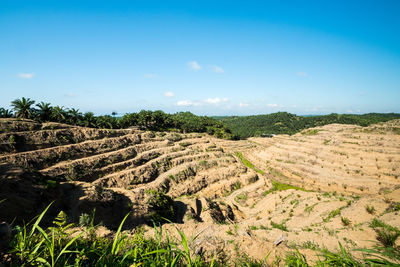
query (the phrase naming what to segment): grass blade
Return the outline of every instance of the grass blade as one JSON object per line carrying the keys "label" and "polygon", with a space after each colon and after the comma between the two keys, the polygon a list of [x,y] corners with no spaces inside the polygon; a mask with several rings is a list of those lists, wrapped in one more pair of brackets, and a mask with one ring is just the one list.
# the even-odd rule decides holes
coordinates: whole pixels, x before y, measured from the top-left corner
{"label": "grass blade", "polygon": [[118,252],[119,248],[119,246],[118,244],[120,243],[119,236],[122,229],[123,224],[130,214],[129,212],[124,218],[119,226],[119,227],[115,236],[114,242],[113,242],[111,254],[114,255]]}
{"label": "grass blade", "polygon": [[40,222],[44,216],[48,209],[49,209],[53,202],[51,202],[46,208],[39,216],[37,220],[35,222],[29,234],[29,237],[33,237],[32,236],[34,232],[38,226]]}

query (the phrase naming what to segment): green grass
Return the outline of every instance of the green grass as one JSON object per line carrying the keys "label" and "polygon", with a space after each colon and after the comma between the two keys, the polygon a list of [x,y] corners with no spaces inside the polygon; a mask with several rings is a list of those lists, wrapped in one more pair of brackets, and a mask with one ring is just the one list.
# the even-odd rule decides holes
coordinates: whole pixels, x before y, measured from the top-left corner
{"label": "green grass", "polygon": [[327,217],[323,219],[324,222],[328,222],[329,221],[333,218],[341,214],[341,210],[347,207],[347,205],[342,207],[341,207],[335,210],[332,210]]}
{"label": "green grass", "polygon": [[246,201],[248,197],[248,196],[246,192],[239,194],[235,197],[235,201],[237,202]]}
{"label": "green grass", "polygon": [[263,176],[265,173],[265,172],[257,168],[249,161],[245,158],[241,152],[235,152],[235,154],[242,162],[245,166],[251,169],[252,169],[258,173],[262,174]]}
{"label": "green grass", "polygon": [[[271,180],[273,188],[263,193],[264,197],[270,193],[277,191],[282,191],[290,189],[305,191],[308,191],[303,188],[287,184],[281,183],[277,181]],[[265,174],[265,172],[261,170],[256,168],[253,164],[244,157],[241,152],[236,152],[235,155],[239,157],[239,158],[246,167],[250,168],[259,173],[263,175]],[[270,171],[274,174],[273,172],[275,171],[275,175],[278,176],[283,176],[283,174],[279,173],[275,170],[271,168],[270,167]]]}
{"label": "green grass", "polygon": [[280,230],[288,232],[288,230],[285,224],[285,221],[279,224],[272,221],[269,223],[271,223],[271,227],[273,228],[280,229]]}
{"label": "green grass", "polygon": [[400,235],[400,231],[398,228],[385,223],[382,221],[376,218],[374,218],[371,223],[370,226],[376,231],[377,235],[377,240],[381,242],[385,247],[392,247],[394,246],[397,239]]}
{"label": "green grass", "polygon": [[311,130],[306,130],[300,133],[303,135],[316,135],[322,130],[316,129],[309,129]]}
{"label": "green grass", "polygon": [[370,214],[374,214],[375,212],[375,208],[372,206],[366,205],[366,207],[365,207],[367,212]]}
{"label": "green grass", "polygon": [[349,219],[345,217],[341,217],[342,224],[345,226],[349,226],[351,223],[350,219]]}
{"label": "green grass", "polygon": [[305,207],[304,211],[308,213],[309,213],[313,210],[315,206],[319,204],[320,203],[314,203],[313,205]]}
{"label": "green grass", "polygon": [[[168,233],[160,228],[154,227],[155,233],[153,237],[145,237],[143,228],[137,227],[134,234],[128,235],[121,230],[129,214],[127,214],[119,226],[117,231],[112,238],[97,237],[95,233],[96,227],[91,224],[79,233],[74,230],[75,225],[67,223],[68,219],[65,213],[61,212],[54,220],[52,225],[42,229],[41,222],[50,207],[49,205],[35,220],[28,224],[15,227],[15,235],[5,251],[11,261],[10,266],[156,266],[262,266],[266,266],[265,261],[270,252],[265,252],[266,256],[264,260],[257,261],[238,251],[236,257],[227,258],[227,255],[205,257],[201,255],[196,255],[190,244],[192,240],[188,239],[184,233],[177,228],[178,237],[177,242],[173,242]],[[376,247],[372,249],[359,249],[363,254],[363,258],[356,258],[339,243],[340,251],[334,252],[321,249],[316,244],[309,242],[303,244],[303,248],[312,249],[321,253],[313,266],[398,266],[400,262],[400,249],[396,247]],[[307,261],[306,257],[296,250],[296,252],[287,254],[283,260],[286,266],[311,266]],[[371,224],[375,227],[385,227],[389,229],[396,229],[378,220],[374,220]],[[271,221],[271,225],[276,228],[287,231],[284,222],[278,224]],[[273,266],[278,266],[282,259],[277,258]],[[250,229],[264,229],[254,226]],[[228,231],[230,235],[234,235],[233,231]],[[237,232],[237,225],[235,225],[235,232]]]}
{"label": "green grass", "polygon": [[281,183],[277,181],[271,180],[272,184],[272,188],[264,192],[263,195],[265,196],[273,192],[278,191],[283,191],[291,189],[303,191],[308,191],[303,188],[287,184]]}

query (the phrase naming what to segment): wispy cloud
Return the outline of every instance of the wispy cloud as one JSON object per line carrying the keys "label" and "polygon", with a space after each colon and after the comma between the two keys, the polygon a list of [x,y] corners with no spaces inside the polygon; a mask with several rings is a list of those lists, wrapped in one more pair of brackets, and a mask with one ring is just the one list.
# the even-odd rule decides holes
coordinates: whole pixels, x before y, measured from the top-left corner
{"label": "wispy cloud", "polygon": [[36,76],[35,75],[34,73],[33,73],[19,73],[18,76],[19,77],[23,79],[31,79]]}
{"label": "wispy cloud", "polygon": [[239,105],[239,107],[243,108],[244,107],[248,107],[249,105],[249,104],[244,102],[240,102]]}
{"label": "wispy cloud", "polygon": [[195,106],[214,105],[219,105],[219,104],[228,102],[230,100],[227,98],[221,98],[217,97],[215,98],[208,98],[204,100],[197,101],[187,100],[182,100],[177,102],[176,105],[179,106]]}
{"label": "wispy cloud", "polygon": [[154,79],[158,77],[158,75],[153,73],[147,73],[149,74],[145,74],[144,77],[145,78],[150,79]]}
{"label": "wispy cloud", "polygon": [[179,101],[175,104],[178,106],[196,106],[196,103],[190,100],[182,100],[180,101]]}
{"label": "wispy cloud", "polygon": [[174,93],[170,91],[166,92],[164,94],[165,97],[174,97]]}
{"label": "wispy cloud", "polygon": [[196,61],[191,61],[187,63],[189,64],[188,65],[190,69],[195,70],[201,70],[202,68],[201,64],[200,66],[199,63]]}
{"label": "wispy cloud", "polygon": [[297,72],[296,75],[300,77],[306,77],[309,75],[305,72]]}
{"label": "wispy cloud", "polygon": [[222,67],[216,66],[211,66],[212,71],[216,73],[224,73],[224,69]]}
{"label": "wispy cloud", "polygon": [[280,105],[272,103],[271,104],[267,104],[268,107],[277,107]]}
{"label": "wispy cloud", "polygon": [[204,99],[204,103],[211,104],[219,104],[223,102],[227,102],[228,100],[228,98],[221,98],[215,97],[217,98],[209,98],[205,100]]}

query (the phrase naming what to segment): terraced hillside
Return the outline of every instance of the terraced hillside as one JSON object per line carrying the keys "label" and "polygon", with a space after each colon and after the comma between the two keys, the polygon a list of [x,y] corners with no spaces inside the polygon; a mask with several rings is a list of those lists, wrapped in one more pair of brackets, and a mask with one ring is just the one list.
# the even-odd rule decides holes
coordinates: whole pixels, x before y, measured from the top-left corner
{"label": "terraced hillside", "polygon": [[[211,137],[205,134],[186,134],[142,131],[137,129],[106,130],[77,127],[54,123],[41,124],[26,120],[0,119],[0,199],[7,199],[0,210],[0,218],[10,221],[17,217],[17,222],[34,216],[50,202],[56,200],[49,214],[55,214],[64,209],[72,222],[78,222],[82,213],[90,214],[96,208],[95,223],[102,222],[105,227],[103,234],[116,229],[124,216],[130,212],[125,228],[129,230],[142,225],[150,236],[154,230],[150,225],[152,219],[169,216],[176,223],[163,225],[173,235],[175,225],[190,237],[190,245],[197,251],[217,252],[219,257],[244,252],[255,258],[262,258],[271,252],[270,261],[296,248],[307,255],[316,256],[318,248],[336,249],[339,241],[346,247],[371,247],[375,244],[378,230],[388,225],[391,232],[400,227],[400,186],[399,182],[400,152],[400,120],[367,127],[332,125],[307,130],[292,136],[281,135],[270,138],[256,138],[238,141],[228,141]],[[284,240],[277,246],[273,243],[279,238]],[[159,201],[171,205],[160,206]]]}

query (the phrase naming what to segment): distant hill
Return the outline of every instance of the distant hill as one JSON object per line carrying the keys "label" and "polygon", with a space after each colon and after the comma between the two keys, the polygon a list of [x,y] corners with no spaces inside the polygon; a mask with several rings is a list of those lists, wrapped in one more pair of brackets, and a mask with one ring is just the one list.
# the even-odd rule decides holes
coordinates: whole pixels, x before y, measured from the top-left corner
{"label": "distant hill", "polygon": [[345,114],[335,114],[311,116],[297,116],[297,115],[285,112],[272,113],[272,114],[248,116],[231,116],[227,117],[217,116],[213,118],[222,122],[234,134],[243,139],[249,137],[260,136],[264,134],[294,134],[304,129],[333,123],[348,124],[353,124],[363,126],[367,126],[371,124],[387,121],[400,118],[400,114],[394,113],[370,113],[361,115]]}

